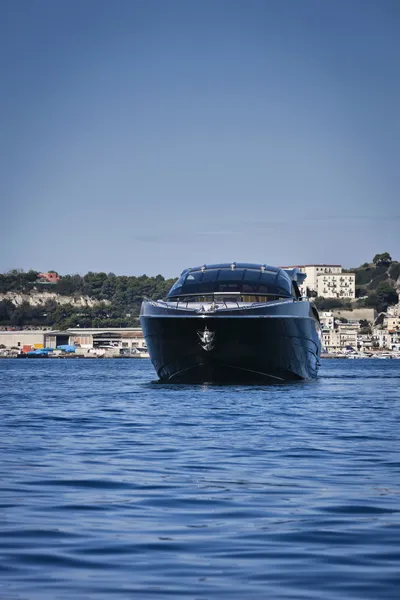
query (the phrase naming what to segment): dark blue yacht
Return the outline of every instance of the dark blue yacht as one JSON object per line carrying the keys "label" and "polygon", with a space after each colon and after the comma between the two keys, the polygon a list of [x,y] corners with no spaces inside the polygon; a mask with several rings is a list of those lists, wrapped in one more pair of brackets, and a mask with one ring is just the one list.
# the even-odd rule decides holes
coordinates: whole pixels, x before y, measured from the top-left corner
{"label": "dark blue yacht", "polygon": [[299,286],[306,276],[297,269],[286,270],[266,265],[239,263],[224,263],[185,269],[164,300],[145,300],[142,304],[140,319],[150,356],[159,378],[162,382],[190,383],[219,382],[273,382],[310,379],[317,377],[321,347],[321,332],[317,310],[306,298],[301,297]]}

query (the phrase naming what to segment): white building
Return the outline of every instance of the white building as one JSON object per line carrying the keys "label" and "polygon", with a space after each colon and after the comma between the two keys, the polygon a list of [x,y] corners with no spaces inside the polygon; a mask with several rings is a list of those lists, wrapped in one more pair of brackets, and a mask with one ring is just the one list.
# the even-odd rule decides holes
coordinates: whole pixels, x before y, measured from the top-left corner
{"label": "white building", "polygon": [[334,328],[334,324],[335,322],[334,317],[332,312],[323,312],[318,316],[320,316],[320,320],[321,326],[323,330],[333,330]]}
{"label": "white building", "polygon": [[375,328],[374,328],[373,332],[373,336],[374,342],[378,344],[379,348],[384,349],[391,349],[392,341],[392,335],[387,329]]}
{"label": "white building", "polygon": [[389,306],[387,310],[387,315],[390,316],[400,316],[400,303],[397,304],[393,306]]}
{"label": "white building", "polygon": [[391,331],[396,331],[400,330],[400,316],[395,317],[389,316],[387,316],[385,320],[385,324],[388,330]]}
{"label": "white building", "polygon": [[344,299],[355,298],[355,273],[330,273],[328,274],[319,274],[317,277],[317,295],[326,298],[335,298]]}
{"label": "white building", "polygon": [[349,348],[357,349],[359,325],[353,324],[339,324],[336,329],[327,329],[322,331],[323,349],[328,352],[332,353],[336,352],[343,351]]}
{"label": "white building", "polygon": [[400,331],[391,331],[390,333],[389,331],[390,337],[390,349],[393,350],[400,351]]}
{"label": "white building", "polygon": [[322,350],[325,352],[331,353],[335,352],[340,349],[340,338],[337,330],[322,330]]}
{"label": "white building", "polygon": [[343,273],[341,265],[318,264],[314,265],[295,265],[281,268],[297,268],[302,272],[306,274],[306,278],[304,283],[300,290],[303,295],[306,295],[307,290],[317,293],[318,296],[329,298],[355,298],[355,273]]}
{"label": "white building", "polygon": [[357,343],[358,349],[362,352],[368,351],[372,351],[374,348],[374,340],[372,335],[366,334],[359,334],[357,339]]}
{"label": "white building", "polygon": [[340,343],[342,348],[351,347],[357,350],[357,343],[358,335],[360,328],[359,324],[340,324],[338,327],[340,338]]}
{"label": "white building", "polygon": [[317,265],[300,265],[296,266],[300,271],[306,274],[306,279],[305,284],[307,288],[311,291],[317,292],[317,277],[322,274],[335,273],[341,273],[343,268],[339,265],[335,265],[319,264]]}
{"label": "white building", "polygon": [[322,264],[318,265],[304,265],[304,271],[307,275],[306,282],[307,287],[312,291],[318,292],[318,277],[321,275],[334,274],[338,274],[342,272],[342,266],[338,265],[329,265]]}
{"label": "white building", "polygon": [[373,331],[373,338],[375,343],[378,343],[379,348],[400,351],[400,329],[394,328],[390,329],[390,328],[375,327]]}
{"label": "white building", "polygon": [[132,328],[126,327],[124,328],[72,328],[68,330],[69,336],[69,343],[77,346],[83,349],[98,348],[110,348],[112,347],[132,350],[136,348],[140,349],[146,346],[144,336],[141,328]]}

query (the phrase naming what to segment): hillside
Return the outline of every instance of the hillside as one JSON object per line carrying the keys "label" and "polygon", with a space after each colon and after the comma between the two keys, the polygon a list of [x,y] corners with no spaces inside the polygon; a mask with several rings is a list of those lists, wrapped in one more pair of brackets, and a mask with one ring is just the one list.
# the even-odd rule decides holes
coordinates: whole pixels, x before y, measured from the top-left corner
{"label": "hillside", "polygon": [[356,297],[361,298],[369,295],[383,286],[380,284],[387,284],[399,292],[400,290],[400,263],[395,261],[390,264],[374,265],[376,264],[365,264],[358,268],[357,268],[351,270],[356,273]]}
{"label": "hillside", "polygon": [[[33,270],[26,272],[14,270],[0,275],[0,327],[51,327],[63,329],[70,327],[110,327],[137,326],[140,307],[143,297],[157,299],[165,296],[175,280],[171,279],[167,280],[161,275],[150,277],[143,275],[139,277],[90,272],[83,276],[77,275],[65,275],[55,283],[46,283],[38,279],[39,273]],[[347,301],[331,298],[315,298],[315,304],[319,310],[330,310],[336,308],[374,307],[378,312],[386,310],[388,305],[397,304],[400,291],[400,263],[392,260],[388,253],[375,256],[372,262],[347,271],[356,273],[356,299]]]}
{"label": "hillside", "polygon": [[80,295],[68,296],[49,291],[39,291],[35,289],[27,292],[10,291],[6,293],[0,293],[0,302],[7,300],[17,307],[27,303],[28,304],[33,307],[43,307],[49,302],[54,302],[61,305],[70,304],[76,307],[92,307],[101,303],[110,304],[110,300],[97,300],[85,295]]}
{"label": "hillside", "polygon": [[34,271],[24,272],[20,270],[15,270],[0,275],[0,327],[53,327],[62,329],[75,326],[90,327],[102,327],[137,326],[142,297],[157,298],[164,297],[172,285],[174,280],[166,280],[160,275],[149,277],[143,275],[139,277],[117,276],[112,274],[88,272],[85,276],[75,275],[65,275],[55,284],[41,283],[38,279],[39,272]]}
{"label": "hillside", "polygon": [[361,266],[349,269],[344,269],[344,272],[350,272],[355,274],[356,299],[343,301],[338,299],[316,298],[315,301],[316,305],[319,310],[329,310],[335,308],[343,308],[368,307],[375,308],[378,312],[385,311],[389,305],[397,304],[400,293],[400,262],[392,260],[388,252],[380,255],[376,255],[371,263],[365,263]]}

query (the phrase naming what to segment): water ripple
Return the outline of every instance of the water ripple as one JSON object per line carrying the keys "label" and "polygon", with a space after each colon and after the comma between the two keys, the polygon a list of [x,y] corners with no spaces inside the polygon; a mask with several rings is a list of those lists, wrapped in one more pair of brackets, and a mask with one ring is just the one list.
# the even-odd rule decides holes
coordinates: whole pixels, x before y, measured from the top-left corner
{"label": "water ripple", "polygon": [[323,361],[320,378],[315,382],[265,386],[171,386],[155,383],[150,361],[92,361],[0,361],[0,600],[152,599],[162,598],[258,600],[262,598],[337,600],[398,599],[400,584],[400,463],[398,456],[400,412],[400,361]]}

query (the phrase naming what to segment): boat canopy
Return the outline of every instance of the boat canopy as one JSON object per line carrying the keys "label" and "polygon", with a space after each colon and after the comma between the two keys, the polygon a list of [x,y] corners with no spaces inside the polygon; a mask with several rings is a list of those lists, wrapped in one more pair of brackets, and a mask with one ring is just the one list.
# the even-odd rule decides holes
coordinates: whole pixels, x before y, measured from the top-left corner
{"label": "boat canopy", "polygon": [[246,263],[221,263],[223,264],[205,265],[185,270],[170,290],[168,295],[168,299],[189,295],[200,294],[225,293],[260,294],[284,297],[293,297],[292,281],[288,273],[281,269],[272,266]]}
{"label": "boat canopy", "polygon": [[284,269],[284,270],[289,276],[292,281],[298,283],[296,284],[300,285],[303,283],[307,276],[306,273],[301,272],[296,266],[295,268],[289,269]]}

